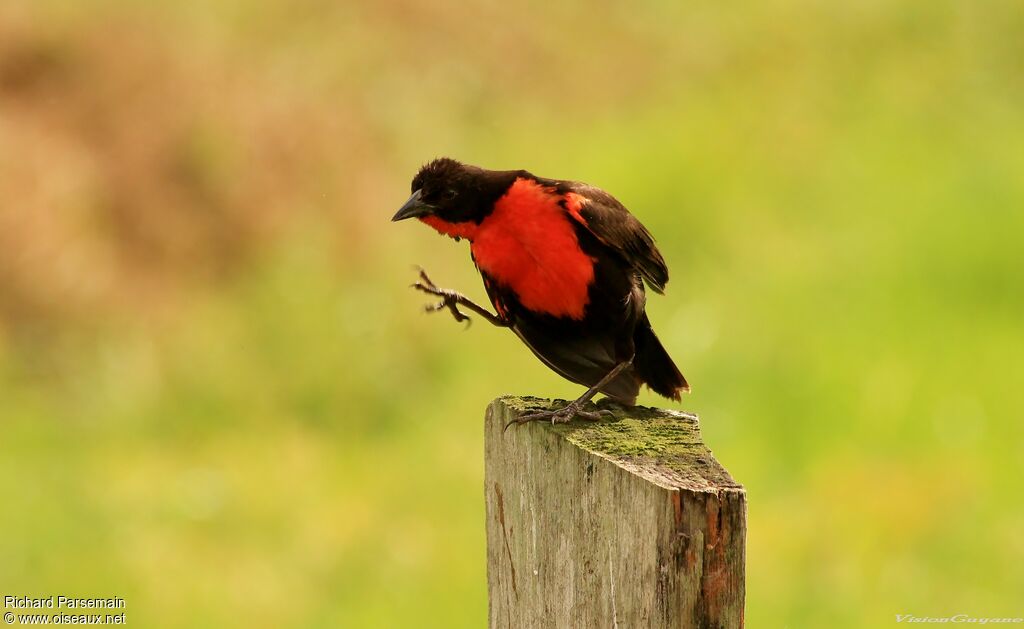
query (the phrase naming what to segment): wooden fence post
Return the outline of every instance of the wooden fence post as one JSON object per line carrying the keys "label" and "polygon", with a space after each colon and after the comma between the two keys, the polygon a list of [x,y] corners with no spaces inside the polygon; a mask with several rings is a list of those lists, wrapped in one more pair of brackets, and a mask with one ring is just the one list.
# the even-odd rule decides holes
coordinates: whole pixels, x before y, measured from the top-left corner
{"label": "wooden fence post", "polygon": [[593,629],[612,628],[734,628],[743,627],[745,516],[745,490],[729,476],[701,440],[697,417],[674,411],[643,408],[616,410],[614,419],[598,422],[578,420],[568,424],[532,423],[502,429],[507,422],[525,410],[549,407],[550,401],[536,398],[502,397],[488,407],[485,425],[485,494],[486,498],[489,617],[490,628],[560,627]]}

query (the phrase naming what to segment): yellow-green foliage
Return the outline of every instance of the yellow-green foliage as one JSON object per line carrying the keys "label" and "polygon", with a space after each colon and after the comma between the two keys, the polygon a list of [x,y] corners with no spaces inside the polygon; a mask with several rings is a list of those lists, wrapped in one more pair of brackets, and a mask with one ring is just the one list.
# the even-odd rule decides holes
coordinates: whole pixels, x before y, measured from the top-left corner
{"label": "yellow-green foliage", "polygon": [[508,393],[571,398],[579,389],[549,372],[510,334],[479,322],[466,332],[445,314],[423,315],[423,296],[406,289],[422,263],[437,283],[483,298],[466,249],[416,224],[389,224],[418,165],[435,156],[588,181],[612,192],[652,229],[672,270],[666,296],[649,298],[650,318],[694,388],[678,408],[700,414],[705,441],[749,493],[748,627],[864,627],[889,626],[895,614],[1019,616],[1024,588],[1024,262],[1024,14],[1018,1],[649,3],[202,1],[167,3],[37,1],[0,6],[0,594],[123,596],[133,626],[480,627],[486,616],[481,417],[490,399]]}

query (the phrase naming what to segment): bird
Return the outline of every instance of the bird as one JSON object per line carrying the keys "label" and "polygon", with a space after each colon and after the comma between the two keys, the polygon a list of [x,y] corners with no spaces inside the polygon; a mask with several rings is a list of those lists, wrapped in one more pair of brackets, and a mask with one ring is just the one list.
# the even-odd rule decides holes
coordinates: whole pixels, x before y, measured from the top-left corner
{"label": "bird", "polygon": [[442,299],[427,306],[428,311],[448,310],[459,323],[471,319],[463,310],[475,313],[495,326],[510,329],[545,365],[569,381],[587,387],[586,392],[564,406],[524,414],[508,424],[542,420],[560,423],[579,418],[597,420],[611,414],[608,410],[587,411],[587,403],[599,393],[624,406],[634,406],[642,384],[661,396],[678,401],[689,385],[655,333],[646,312],[646,287],[661,295],[669,278],[668,267],[650,232],[611,194],[585,183],[539,177],[525,170],[490,170],[443,157],[424,164],[412,179],[411,195],[392,218],[392,222],[414,218],[456,241],[466,239],[494,313],[452,289],[438,288],[422,268],[412,288]]}

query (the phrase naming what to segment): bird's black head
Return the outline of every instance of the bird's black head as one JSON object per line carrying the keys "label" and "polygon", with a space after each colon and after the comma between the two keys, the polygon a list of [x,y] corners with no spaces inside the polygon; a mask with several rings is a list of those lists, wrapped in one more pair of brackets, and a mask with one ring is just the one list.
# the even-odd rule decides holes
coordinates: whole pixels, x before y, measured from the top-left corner
{"label": "bird's black head", "polygon": [[397,221],[409,218],[433,216],[447,223],[460,223],[473,222],[479,224],[493,209],[493,204],[504,193],[515,178],[515,172],[496,172],[461,163],[449,158],[438,158],[424,165],[412,180],[412,195],[391,220]]}

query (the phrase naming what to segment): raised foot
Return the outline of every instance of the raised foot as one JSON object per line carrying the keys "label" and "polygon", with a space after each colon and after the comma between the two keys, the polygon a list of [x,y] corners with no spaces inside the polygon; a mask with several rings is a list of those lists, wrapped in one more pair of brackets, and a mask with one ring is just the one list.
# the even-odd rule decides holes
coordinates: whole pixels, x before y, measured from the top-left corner
{"label": "raised foot", "polygon": [[453,290],[440,288],[435,285],[428,276],[422,267],[418,267],[420,280],[412,284],[411,287],[422,292],[442,298],[442,301],[435,304],[429,304],[424,308],[428,312],[433,312],[448,309],[451,313],[457,322],[467,322],[467,326],[472,323],[472,319],[463,313],[458,308],[458,302],[465,297]]}
{"label": "raised foot", "polygon": [[575,401],[560,409],[536,411],[522,415],[508,422],[504,427],[503,432],[510,426],[514,424],[521,424],[536,421],[545,421],[550,420],[552,424],[567,423],[578,417],[584,419],[595,421],[614,416],[613,412],[609,410],[588,411],[582,409],[582,404]]}

